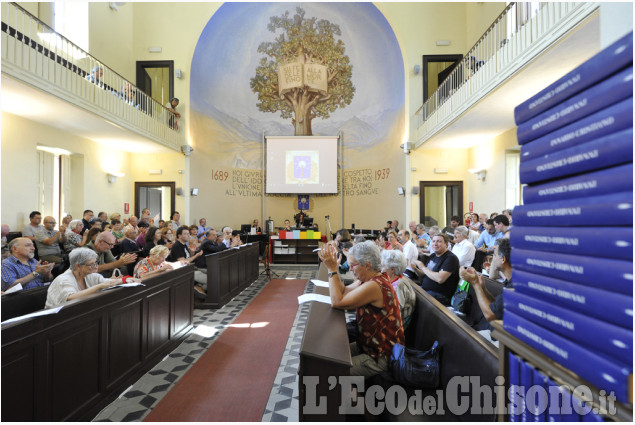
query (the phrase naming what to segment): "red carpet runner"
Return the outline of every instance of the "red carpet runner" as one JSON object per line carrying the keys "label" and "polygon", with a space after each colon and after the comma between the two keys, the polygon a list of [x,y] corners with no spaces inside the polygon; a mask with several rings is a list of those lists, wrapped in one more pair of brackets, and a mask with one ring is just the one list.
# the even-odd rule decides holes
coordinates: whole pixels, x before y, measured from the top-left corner
{"label": "red carpet runner", "polygon": [[146,417],[144,421],[240,421],[259,422],[262,418],[271,390],[298,308],[297,297],[303,293],[306,280],[282,280],[274,279],[266,286],[169,392]]}

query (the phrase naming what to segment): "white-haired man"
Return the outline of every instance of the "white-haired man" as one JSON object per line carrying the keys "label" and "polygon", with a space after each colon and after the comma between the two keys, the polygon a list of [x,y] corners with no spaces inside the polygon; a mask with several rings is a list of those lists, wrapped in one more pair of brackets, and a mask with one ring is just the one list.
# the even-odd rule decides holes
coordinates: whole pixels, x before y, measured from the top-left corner
{"label": "white-haired man", "polygon": [[451,251],[458,257],[460,267],[470,267],[474,261],[476,249],[473,244],[468,238],[468,229],[464,226],[458,226],[454,233],[454,245]]}

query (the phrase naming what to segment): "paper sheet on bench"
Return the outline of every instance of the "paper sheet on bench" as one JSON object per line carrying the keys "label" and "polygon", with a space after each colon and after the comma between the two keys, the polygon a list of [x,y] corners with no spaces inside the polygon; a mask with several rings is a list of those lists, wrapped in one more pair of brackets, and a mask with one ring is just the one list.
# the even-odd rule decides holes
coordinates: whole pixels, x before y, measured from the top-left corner
{"label": "paper sheet on bench", "polygon": [[61,306],[56,308],[48,309],[37,311],[36,312],[21,316],[12,318],[4,321],[0,323],[1,324],[5,324],[33,317],[49,315],[58,313],[63,307],[64,306]]}
{"label": "paper sheet on bench", "polygon": [[124,283],[116,285],[106,288],[106,290],[107,290],[120,287],[130,287],[141,286],[145,286],[145,284],[138,282],[132,282],[128,283]]}
{"label": "paper sheet on bench", "polygon": [[320,302],[331,305],[331,300],[330,296],[328,296],[317,294],[304,294],[298,297],[298,299],[299,305],[309,301],[315,301]]}
{"label": "paper sheet on bench", "polygon": [[19,283],[18,284],[12,287],[6,291],[5,292],[4,294],[9,294],[15,292],[17,292],[23,290],[23,286]]}
{"label": "paper sheet on bench", "polygon": [[316,279],[312,279],[312,281],[316,287],[324,287],[328,288],[329,287],[329,283],[326,281],[324,281]]}

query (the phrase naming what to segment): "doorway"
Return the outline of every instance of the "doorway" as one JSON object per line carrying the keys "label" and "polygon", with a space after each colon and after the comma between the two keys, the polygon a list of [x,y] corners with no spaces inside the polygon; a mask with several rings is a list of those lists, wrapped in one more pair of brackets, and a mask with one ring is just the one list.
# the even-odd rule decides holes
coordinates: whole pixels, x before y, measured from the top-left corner
{"label": "doorway", "polygon": [[135,215],[140,218],[141,212],[144,208],[150,209],[150,217],[159,217],[159,219],[170,220],[171,213],[175,210],[175,182],[135,182]]}
{"label": "doorway", "polygon": [[451,54],[449,55],[423,55],[422,59],[423,63],[423,103],[436,91],[441,84],[458,65],[464,56],[460,54]]}
{"label": "doorway", "polygon": [[420,201],[420,215],[419,222],[428,227],[436,225],[442,229],[449,225],[451,216],[456,216],[460,217],[462,223],[463,211],[463,181],[420,181],[419,185]]}
{"label": "doorway", "polygon": [[174,97],[174,61],[136,61],[136,84],[138,88],[162,105],[166,105],[170,99]]}

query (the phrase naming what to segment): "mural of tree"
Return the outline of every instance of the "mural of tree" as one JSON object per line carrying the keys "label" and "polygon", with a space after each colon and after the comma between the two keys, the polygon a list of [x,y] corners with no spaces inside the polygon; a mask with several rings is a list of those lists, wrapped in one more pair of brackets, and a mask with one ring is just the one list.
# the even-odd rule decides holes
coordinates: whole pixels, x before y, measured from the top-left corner
{"label": "mural of tree", "polygon": [[297,6],[295,15],[291,18],[288,10],[281,16],[271,16],[267,29],[275,34],[278,29],[283,31],[271,42],[262,42],[258,47],[258,52],[268,56],[260,59],[255,76],[250,81],[251,90],[258,95],[257,107],[264,112],[280,112],[280,116],[284,119],[292,118],[296,136],[305,135],[312,135],[311,121],[315,118],[329,119],[330,113],[351,103],[355,90],[351,80],[352,68],[349,57],[345,53],[345,44],[334,36],[342,36],[339,26],[323,19],[305,18],[305,11]]}

